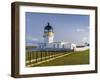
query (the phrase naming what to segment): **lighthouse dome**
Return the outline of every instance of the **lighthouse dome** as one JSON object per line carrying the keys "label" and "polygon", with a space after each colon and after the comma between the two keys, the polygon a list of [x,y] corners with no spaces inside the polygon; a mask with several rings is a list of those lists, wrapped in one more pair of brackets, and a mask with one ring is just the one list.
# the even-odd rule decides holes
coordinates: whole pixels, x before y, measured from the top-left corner
{"label": "lighthouse dome", "polygon": [[45,28],[44,29],[49,31],[53,30],[53,28],[50,24],[49,22],[46,27],[45,25]]}

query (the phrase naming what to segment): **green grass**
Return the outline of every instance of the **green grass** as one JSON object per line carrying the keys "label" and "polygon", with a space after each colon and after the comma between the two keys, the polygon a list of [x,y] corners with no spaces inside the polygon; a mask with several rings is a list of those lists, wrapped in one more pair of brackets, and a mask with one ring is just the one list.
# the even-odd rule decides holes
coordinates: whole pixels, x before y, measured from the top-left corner
{"label": "green grass", "polygon": [[[59,56],[60,55],[64,55],[62,54],[70,53],[68,52],[62,51],[64,52],[60,51],[62,52],[58,51],[26,51],[26,56],[25,54],[26,58],[26,66],[32,64],[42,61],[48,60],[48,59]],[[55,56],[54,57],[54,55],[55,55]],[[31,61],[32,61],[32,62],[31,63]]]}
{"label": "green grass", "polygon": [[72,65],[85,64],[89,64],[89,50],[86,50],[86,51],[72,52],[72,54],[59,58],[53,60],[48,62],[42,63],[34,66],[54,66],[67,65]]}

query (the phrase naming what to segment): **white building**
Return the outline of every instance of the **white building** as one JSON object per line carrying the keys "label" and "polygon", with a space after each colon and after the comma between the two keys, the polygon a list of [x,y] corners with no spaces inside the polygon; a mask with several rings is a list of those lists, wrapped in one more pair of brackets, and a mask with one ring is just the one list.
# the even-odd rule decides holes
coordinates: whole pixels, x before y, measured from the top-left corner
{"label": "white building", "polygon": [[54,33],[53,28],[50,24],[49,22],[47,25],[47,26],[44,27],[44,35],[43,33],[44,42],[43,43],[39,43],[39,48],[44,49],[53,49],[62,50],[60,49],[68,50],[72,50],[76,48],[76,45],[71,43],[65,42],[59,41],[61,42],[55,42],[54,39]]}

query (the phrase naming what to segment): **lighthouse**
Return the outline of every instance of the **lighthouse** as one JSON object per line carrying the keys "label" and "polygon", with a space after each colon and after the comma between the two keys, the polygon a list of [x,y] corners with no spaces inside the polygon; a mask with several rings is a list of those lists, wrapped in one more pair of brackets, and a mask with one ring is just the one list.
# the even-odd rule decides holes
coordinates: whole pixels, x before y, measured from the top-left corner
{"label": "lighthouse", "polygon": [[50,24],[49,21],[48,23],[44,28],[44,32],[43,36],[44,40],[44,43],[49,44],[54,42],[54,35],[53,28]]}
{"label": "lighthouse", "polygon": [[38,43],[38,49],[43,50],[52,50],[50,51],[55,50],[59,50],[57,51],[63,50],[70,51],[68,50],[73,50],[73,44],[72,43],[59,41],[55,42],[54,39],[54,32],[53,28],[50,24],[49,21],[45,27],[44,25],[44,30],[43,35],[44,41],[42,43]]}

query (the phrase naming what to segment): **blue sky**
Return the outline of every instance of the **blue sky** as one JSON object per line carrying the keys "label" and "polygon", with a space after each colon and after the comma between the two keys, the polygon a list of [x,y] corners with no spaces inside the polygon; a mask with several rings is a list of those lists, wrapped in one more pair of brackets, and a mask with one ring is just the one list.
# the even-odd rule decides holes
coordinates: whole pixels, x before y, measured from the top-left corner
{"label": "blue sky", "polygon": [[53,27],[54,31],[54,39],[55,43],[57,41],[63,41],[67,42],[78,43],[89,42],[89,15],[83,15],[67,14],[58,14],[44,13],[40,13],[26,12],[25,17],[26,15],[26,23],[25,21],[26,25],[26,44],[31,44],[39,42],[43,42],[43,35],[44,27],[48,24],[46,23],[50,22],[50,25]]}

